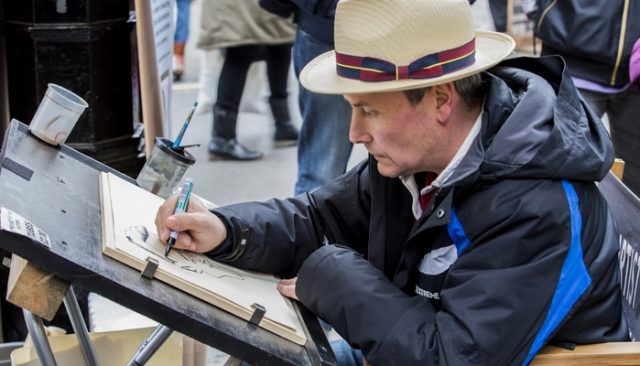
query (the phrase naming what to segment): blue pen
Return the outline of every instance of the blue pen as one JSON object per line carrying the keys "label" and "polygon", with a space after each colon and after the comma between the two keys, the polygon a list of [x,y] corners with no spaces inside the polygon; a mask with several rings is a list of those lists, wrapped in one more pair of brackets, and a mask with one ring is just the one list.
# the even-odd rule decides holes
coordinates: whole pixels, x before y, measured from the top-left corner
{"label": "blue pen", "polygon": [[[181,189],[180,195],[175,208],[174,214],[181,213],[185,212],[188,206],[188,204],[193,187],[193,180],[190,178],[186,178],[183,183]],[[164,253],[165,257],[169,254],[177,239],[178,231],[172,230],[166,244]]]}
{"label": "blue pen", "polygon": [[173,150],[179,147],[182,139],[187,128],[189,124],[196,109],[198,103],[195,101],[192,110],[183,124],[179,133],[172,146]]}

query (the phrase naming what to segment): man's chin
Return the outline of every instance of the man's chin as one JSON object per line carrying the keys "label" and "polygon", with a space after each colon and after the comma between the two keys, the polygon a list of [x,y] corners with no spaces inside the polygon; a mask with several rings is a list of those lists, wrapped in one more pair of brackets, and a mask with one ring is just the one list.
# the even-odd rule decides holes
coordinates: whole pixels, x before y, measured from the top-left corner
{"label": "man's chin", "polygon": [[402,175],[396,167],[391,167],[384,164],[380,164],[378,161],[378,165],[377,167],[379,174],[385,177],[392,178],[396,178]]}

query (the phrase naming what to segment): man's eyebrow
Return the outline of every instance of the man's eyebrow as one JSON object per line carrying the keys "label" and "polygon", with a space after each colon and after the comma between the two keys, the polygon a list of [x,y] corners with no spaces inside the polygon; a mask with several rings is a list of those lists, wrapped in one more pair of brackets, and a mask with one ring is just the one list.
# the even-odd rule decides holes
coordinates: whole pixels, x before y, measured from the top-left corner
{"label": "man's eyebrow", "polygon": [[351,104],[352,107],[365,107],[370,105],[365,102],[361,101],[357,101],[353,103],[350,103],[347,99],[347,102]]}

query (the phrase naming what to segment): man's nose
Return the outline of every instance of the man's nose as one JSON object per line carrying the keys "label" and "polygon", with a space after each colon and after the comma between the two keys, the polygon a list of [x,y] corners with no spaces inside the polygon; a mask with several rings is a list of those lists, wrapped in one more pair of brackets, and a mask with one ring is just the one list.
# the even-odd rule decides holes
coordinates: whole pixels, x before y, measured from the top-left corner
{"label": "man's nose", "polygon": [[350,141],[355,144],[360,143],[365,143],[370,141],[370,136],[367,134],[362,121],[362,118],[360,118],[354,113],[351,118],[350,124],[349,137]]}

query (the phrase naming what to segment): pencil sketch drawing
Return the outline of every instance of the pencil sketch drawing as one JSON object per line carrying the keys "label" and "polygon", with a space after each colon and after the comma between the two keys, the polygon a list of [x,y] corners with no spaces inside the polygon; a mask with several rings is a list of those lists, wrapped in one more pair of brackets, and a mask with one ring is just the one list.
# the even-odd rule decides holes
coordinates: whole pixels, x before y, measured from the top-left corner
{"label": "pencil sketch drawing", "polygon": [[305,344],[306,338],[302,326],[291,301],[281,295],[277,290],[278,279],[272,275],[239,269],[216,261],[203,254],[173,249],[166,258],[164,255],[165,244],[160,240],[154,222],[156,212],[164,200],[149,192],[112,174],[104,173],[100,176],[101,209],[103,232],[103,253],[140,271],[144,269],[147,258],[152,257],[158,259],[159,265],[154,275],[154,280],[160,280],[248,321],[253,313],[253,304],[258,303],[267,309],[260,326],[297,344]]}
{"label": "pencil sketch drawing", "polygon": [[126,237],[130,243],[137,246],[158,258],[190,272],[217,278],[221,278],[226,277],[241,281],[245,280],[242,274],[228,266],[223,266],[205,256],[179,250],[176,250],[165,257],[163,253],[164,246],[157,244],[161,241],[154,235],[150,234],[149,230],[143,225],[128,226],[124,231]]}

